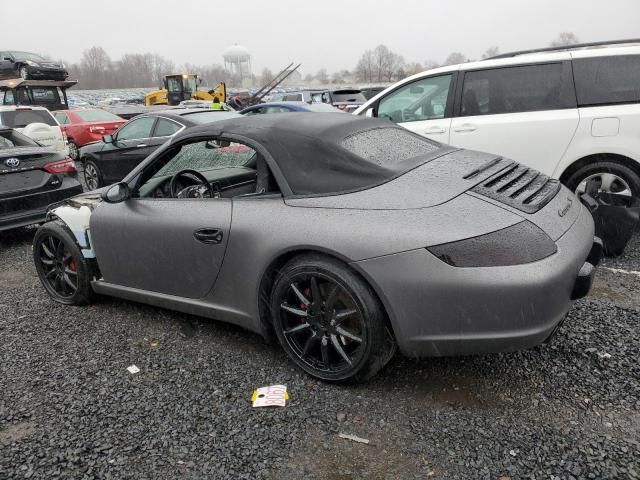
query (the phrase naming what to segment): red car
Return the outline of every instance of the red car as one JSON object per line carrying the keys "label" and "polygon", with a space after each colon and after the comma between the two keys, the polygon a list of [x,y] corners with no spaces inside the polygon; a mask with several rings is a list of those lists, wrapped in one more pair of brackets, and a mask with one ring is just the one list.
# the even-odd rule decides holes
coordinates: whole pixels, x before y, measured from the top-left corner
{"label": "red car", "polygon": [[61,110],[52,112],[56,119],[59,123],[62,130],[68,137],[69,155],[73,160],[78,160],[78,149],[86,144],[101,140],[103,135],[109,135],[113,133],[122,125],[127,122],[123,118],[106,111],[98,109],[81,109],[77,110]]}

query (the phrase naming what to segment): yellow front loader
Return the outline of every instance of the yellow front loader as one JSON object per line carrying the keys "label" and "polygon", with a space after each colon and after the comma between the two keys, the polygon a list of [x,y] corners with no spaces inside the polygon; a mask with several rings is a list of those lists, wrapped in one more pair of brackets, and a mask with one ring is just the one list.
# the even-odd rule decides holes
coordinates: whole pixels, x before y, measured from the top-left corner
{"label": "yellow front loader", "polygon": [[216,96],[221,104],[226,102],[226,85],[222,81],[214,90],[199,90],[198,86],[201,82],[200,78],[194,74],[175,74],[164,76],[164,88],[150,92],[145,95],[145,106],[160,105],[178,105],[181,101],[188,100],[202,100],[211,102]]}

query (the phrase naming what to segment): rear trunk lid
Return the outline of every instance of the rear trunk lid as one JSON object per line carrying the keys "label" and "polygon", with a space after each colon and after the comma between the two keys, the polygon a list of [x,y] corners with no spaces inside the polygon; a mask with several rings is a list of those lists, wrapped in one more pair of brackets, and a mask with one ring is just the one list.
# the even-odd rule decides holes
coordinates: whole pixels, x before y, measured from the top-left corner
{"label": "rear trunk lid", "polygon": [[48,148],[38,147],[21,147],[17,148],[5,149],[0,150],[0,200],[17,196],[57,189],[61,186],[62,180],[58,175],[47,172],[44,168],[46,164],[66,159],[61,155]]}

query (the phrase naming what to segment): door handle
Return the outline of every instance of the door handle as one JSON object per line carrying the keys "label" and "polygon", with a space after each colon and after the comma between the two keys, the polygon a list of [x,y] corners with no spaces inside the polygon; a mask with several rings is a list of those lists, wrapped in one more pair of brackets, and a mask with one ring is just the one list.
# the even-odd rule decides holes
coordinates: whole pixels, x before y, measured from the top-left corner
{"label": "door handle", "polygon": [[446,132],[446,131],[444,128],[440,127],[432,127],[423,131],[423,134],[427,135],[432,134],[442,134]]}
{"label": "door handle", "polygon": [[478,126],[471,124],[462,124],[461,126],[451,128],[456,132],[472,132],[476,130]]}
{"label": "door handle", "polygon": [[195,231],[193,235],[199,241],[203,243],[210,244],[220,244],[223,239],[223,234],[222,230],[214,228],[203,228]]}
{"label": "door handle", "polygon": [[146,144],[139,144],[138,143],[137,148],[141,148],[149,146]]}

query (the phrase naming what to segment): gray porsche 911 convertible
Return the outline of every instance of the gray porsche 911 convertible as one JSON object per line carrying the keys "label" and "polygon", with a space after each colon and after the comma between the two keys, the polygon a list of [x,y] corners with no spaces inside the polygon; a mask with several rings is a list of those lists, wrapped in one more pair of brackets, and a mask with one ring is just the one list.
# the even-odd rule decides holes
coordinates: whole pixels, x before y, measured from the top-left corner
{"label": "gray porsche 911 convertible", "polygon": [[95,292],[234,323],[278,341],[294,363],[311,375],[327,381],[365,381],[381,369],[397,349],[409,356],[458,355],[512,350],[530,347],[550,339],[575,299],[588,293],[601,250],[590,213],[576,196],[554,180],[505,158],[440,145],[385,121],[340,114],[287,113],[229,120],[185,130],[140,164],[123,182],[75,197],[49,210],[49,221],[38,229],[34,239],[34,261],[43,286],[55,301],[71,305],[87,304]]}

